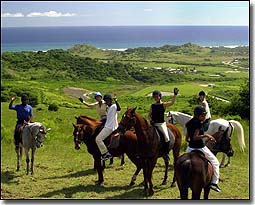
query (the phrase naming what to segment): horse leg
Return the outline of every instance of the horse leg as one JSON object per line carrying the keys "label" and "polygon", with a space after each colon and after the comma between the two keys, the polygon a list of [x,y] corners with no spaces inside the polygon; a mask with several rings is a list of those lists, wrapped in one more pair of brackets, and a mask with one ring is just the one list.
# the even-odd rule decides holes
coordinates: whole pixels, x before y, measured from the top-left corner
{"label": "horse leg", "polygon": [[121,166],[123,166],[125,164],[124,155],[123,153],[121,156]]}
{"label": "horse leg", "polygon": [[26,171],[27,176],[29,173],[29,155],[28,151],[29,151],[26,147],[25,151],[26,159],[26,166],[27,164]]}
{"label": "horse leg", "polygon": [[165,164],[165,173],[164,178],[162,184],[162,185],[166,185],[167,183],[168,173],[169,159],[168,161],[167,156],[165,156],[163,157]]}
{"label": "horse leg", "polygon": [[192,189],[192,198],[193,200],[197,200],[201,198],[200,197],[202,191],[202,187],[196,187]]}
{"label": "horse leg", "polygon": [[204,199],[206,199],[207,200],[209,196],[210,188],[211,187],[208,186],[204,187]]}
{"label": "horse leg", "polygon": [[33,176],[34,172],[34,160],[35,150],[37,150],[33,148],[31,154],[31,173]]}
{"label": "horse leg", "polygon": [[[173,164],[175,168],[175,164],[177,160],[179,156],[180,152],[181,141],[179,139],[178,143],[179,144],[174,146],[178,146],[173,148],[174,163],[174,164]],[[176,187],[176,182],[175,184],[176,180],[176,176],[174,171],[173,179],[172,180],[171,187]]]}
{"label": "horse leg", "polygon": [[221,163],[220,164],[220,168],[223,168],[224,166],[225,159],[226,155],[227,154],[223,153]]}
{"label": "horse leg", "polygon": [[181,200],[182,199],[187,200],[188,198],[188,187],[185,185],[181,185],[179,189],[180,193]]}
{"label": "horse leg", "polygon": [[226,165],[224,166],[226,167],[230,166],[231,157],[229,155],[228,157],[228,161]]}
{"label": "horse leg", "polygon": [[19,171],[20,167],[20,163],[21,159],[20,160],[21,156],[19,150],[19,146],[15,146],[15,150],[17,157],[17,167],[16,171]]}
{"label": "horse leg", "polygon": [[98,175],[98,180],[94,183],[97,185],[101,185],[102,184],[104,180],[103,173],[103,168],[101,164],[101,159],[99,158],[100,159],[95,159],[95,164]]}
{"label": "horse leg", "polygon": [[110,165],[114,164],[113,163],[113,158],[111,158],[109,164]]}
{"label": "horse leg", "polygon": [[143,168],[144,183],[143,186],[144,184],[144,191],[147,196],[148,188],[148,176],[147,172],[148,172],[146,167]]}
{"label": "horse leg", "polygon": [[133,186],[135,183],[137,176],[139,173],[141,169],[141,167],[137,167],[137,168],[133,176],[129,185],[129,186]]}
{"label": "horse leg", "polygon": [[152,174],[154,166],[152,167],[150,167],[148,171],[148,175],[149,189],[149,196],[152,196],[154,194],[153,185],[152,178]]}

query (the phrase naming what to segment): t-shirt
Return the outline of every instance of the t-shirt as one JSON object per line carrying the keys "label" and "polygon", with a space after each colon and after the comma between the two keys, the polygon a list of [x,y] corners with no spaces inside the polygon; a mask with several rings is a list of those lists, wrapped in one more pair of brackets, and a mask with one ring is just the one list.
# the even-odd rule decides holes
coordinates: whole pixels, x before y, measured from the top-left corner
{"label": "t-shirt", "polygon": [[107,117],[106,121],[105,126],[106,127],[112,130],[113,131],[117,129],[118,127],[117,114],[118,116],[119,111],[117,111],[117,106],[116,104],[112,104],[109,108],[108,106],[107,113]]}
{"label": "t-shirt", "polygon": [[98,113],[101,118],[106,116],[108,114],[106,112],[107,106],[103,100],[101,106],[100,106],[98,102],[96,102],[92,104],[90,104],[90,107],[95,108],[96,108],[97,113]]}
{"label": "t-shirt", "polygon": [[203,148],[205,145],[203,140],[202,139],[198,140],[194,140],[194,138],[195,130],[199,129],[199,135],[203,135],[204,133],[202,123],[196,118],[192,118],[191,120],[186,123],[187,132],[189,137],[190,137],[189,147],[192,148]]}
{"label": "t-shirt", "polygon": [[151,118],[154,123],[162,123],[166,120],[164,120],[164,115],[165,109],[163,103],[159,104],[152,104],[151,107],[152,111],[151,116],[152,114]]}
{"label": "t-shirt", "polygon": [[205,120],[206,119],[210,119],[211,117],[209,106],[207,101],[205,100],[203,102],[205,105],[205,109],[207,113],[206,116]]}
{"label": "t-shirt", "polygon": [[26,122],[27,121],[29,120],[32,115],[33,117],[33,111],[31,106],[30,105],[26,105],[20,104],[18,105],[12,106],[11,110],[12,109],[15,110],[17,113],[17,118],[19,123],[23,123],[25,119]]}

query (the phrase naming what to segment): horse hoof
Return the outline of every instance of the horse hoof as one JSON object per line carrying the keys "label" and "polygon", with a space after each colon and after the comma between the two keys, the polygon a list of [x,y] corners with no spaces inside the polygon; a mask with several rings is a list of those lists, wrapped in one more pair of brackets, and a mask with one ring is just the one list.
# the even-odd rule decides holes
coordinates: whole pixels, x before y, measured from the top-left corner
{"label": "horse hoof", "polygon": [[95,183],[95,185],[100,185],[104,182],[102,181],[100,181],[98,179]]}
{"label": "horse hoof", "polygon": [[172,188],[176,187],[176,184],[174,183],[172,183],[170,187]]}
{"label": "horse hoof", "polygon": [[21,168],[17,168],[16,171],[19,171],[20,169]]}
{"label": "horse hoof", "polygon": [[144,180],[143,182],[140,183],[139,186],[144,186],[145,184]]}
{"label": "horse hoof", "polygon": [[132,181],[131,181],[129,185],[130,187],[134,185],[136,183]]}
{"label": "horse hoof", "polygon": [[164,181],[163,180],[162,185],[166,185],[167,183],[167,181]]}
{"label": "horse hoof", "polygon": [[149,190],[148,196],[150,196],[154,195],[154,191],[153,190]]}

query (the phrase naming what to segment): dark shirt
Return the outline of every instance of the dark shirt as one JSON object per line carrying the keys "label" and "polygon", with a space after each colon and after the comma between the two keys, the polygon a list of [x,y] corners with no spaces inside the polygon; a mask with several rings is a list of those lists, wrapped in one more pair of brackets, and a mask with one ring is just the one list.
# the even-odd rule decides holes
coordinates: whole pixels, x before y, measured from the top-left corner
{"label": "dark shirt", "polygon": [[203,135],[204,133],[203,128],[203,124],[196,118],[192,118],[191,120],[186,123],[187,132],[189,137],[190,137],[189,147],[192,148],[203,148],[205,145],[203,140],[202,139],[196,140],[194,140],[194,135],[196,130],[198,129],[199,131],[199,135]]}
{"label": "dark shirt", "polygon": [[159,104],[153,104],[151,105],[152,111],[152,117],[151,117],[153,122],[156,123],[163,123],[165,120],[164,119],[165,107],[164,109],[163,103]]}

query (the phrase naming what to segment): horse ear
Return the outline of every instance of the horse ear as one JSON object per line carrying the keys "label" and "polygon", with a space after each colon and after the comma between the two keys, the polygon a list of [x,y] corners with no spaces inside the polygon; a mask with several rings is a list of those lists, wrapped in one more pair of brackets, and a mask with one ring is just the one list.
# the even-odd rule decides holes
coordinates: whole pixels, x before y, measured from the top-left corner
{"label": "horse ear", "polygon": [[136,111],[137,107],[133,108],[132,112],[134,113]]}
{"label": "horse ear", "polygon": [[49,128],[48,127],[47,132],[51,130],[51,128]]}
{"label": "horse ear", "polygon": [[79,118],[75,116],[75,119],[77,119]]}
{"label": "horse ear", "polygon": [[76,127],[76,126],[73,122],[72,124],[75,129]]}

